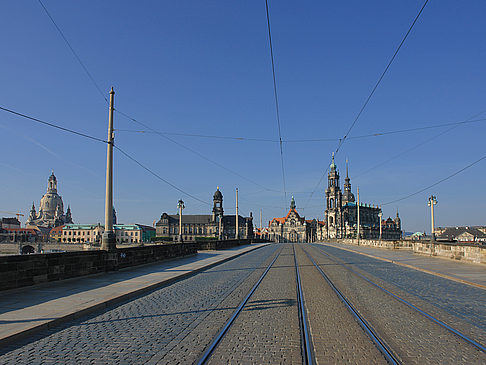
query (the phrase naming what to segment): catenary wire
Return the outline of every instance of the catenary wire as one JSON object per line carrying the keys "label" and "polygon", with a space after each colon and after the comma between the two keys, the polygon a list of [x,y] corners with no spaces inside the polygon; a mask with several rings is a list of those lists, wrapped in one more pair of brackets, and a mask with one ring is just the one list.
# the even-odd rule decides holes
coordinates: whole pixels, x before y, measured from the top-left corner
{"label": "catenary wire", "polygon": [[[114,129],[118,132],[124,132],[146,134],[156,134],[161,133],[161,134],[178,136],[202,138],[244,141],[268,142],[275,143],[279,143],[280,140],[249,137],[226,136],[214,135],[208,135],[189,133],[154,131],[143,130],[123,129]],[[481,122],[485,122],[486,118],[479,119],[454,122],[449,122],[440,124],[436,124],[428,126],[419,127],[388,131],[380,131],[357,136],[352,136],[348,137],[348,140],[355,139],[361,139],[391,135],[395,134],[406,133],[425,130],[442,128],[457,125],[462,125]],[[339,141],[341,138],[315,138],[313,139],[294,139],[282,140],[283,143],[298,143],[321,142],[328,142]]]}
{"label": "catenary wire", "polygon": [[129,159],[157,178],[158,179],[170,186],[176,190],[184,194],[193,199],[206,205],[210,205],[208,202],[204,201],[189,193],[183,190],[182,189],[163,178],[152,170],[143,164],[133,157],[116,145],[114,143],[113,147],[116,149]]}
{"label": "catenary wire", "polygon": [[[391,58],[388,63],[366,100],[349,128],[343,138],[339,140],[338,146],[335,151],[336,155],[347,138],[348,138],[349,134],[354,127],[380,84],[384,77],[397,55],[402,46],[419,18],[428,2],[428,0],[426,0],[418,13],[414,19],[411,25],[405,35],[402,39],[398,47]],[[314,193],[320,185],[320,184],[324,177],[327,172],[329,166],[320,178],[319,182],[313,192],[312,192],[306,205],[308,204]]]}
{"label": "catenary wire", "polygon": [[105,101],[108,104],[108,100],[99,86],[89,71],[76,52],[64,34],[51,15],[46,7],[42,2],[43,1],[39,0],[38,1],[53,24],[59,33],[70,50],[89,78],[98,91]]}
{"label": "catenary wire", "polygon": [[37,123],[39,123],[45,125],[74,134],[80,136],[97,141],[105,143],[107,143],[107,141],[90,135],[67,128],[60,126],[50,122],[44,121],[34,117],[3,107],[0,106],[0,110],[11,113],[18,116],[28,119]]}
{"label": "catenary wire", "polygon": [[436,182],[430,185],[415,192],[398,199],[381,204],[382,205],[387,205],[401,201],[407,199],[423,192],[439,184],[448,180],[466,170],[480,162],[485,159],[486,159],[486,155],[482,157],[473,162],[457,171],[452,174],[447,176],[448,177],[443,178]]}
{"label": "catenary wire", "polygon": [[271,32],[269,11],[268,4],[268,0],[265,0],[266,14],[268,33],[270,53],[273,79],[273,86],[275,102],[276,112],[276,116],[278,128],[279,139],[280,155],[283,184],[285,202],[287,199],[284,164],[283,153],[283,144],[282,139],[280,117],[278,99],[276,79],[273,50]]}
{"label": "catenary wire", "polygon": [[278,190],[274,190],[264,186],[253,180],[248,178],[241,174],[228,168],[221,164],[209,158],[197,151],[173,139],[162,133],[157,131],[146,124],[117,109],[115,109],[116,112],[128,119],[134,122],[155,133],[180,147],[185,149],[205,160],[217,166],[222,169],[231,173],[247,181],[268,191],[279,192]]}
{"label": "catenary wire", "polygon": [[[449,123],[452,127],[433,136],[417,144],[412,147],[407,149],[380,163],[360,173],[353,178],[356,179],[370,172],[375,170],[375,169],[384,165],[416,149],[443,135],[458,127],[458,126],[467,123],[477,122],[485,119],[475,119],[486,112],[486,109],[476,114],[463,121],[454,123]],[[447,124],[442,125],[446,126]]]}
{"label": "catenary wire", "polygon": [[353,122],[344,136],[339,143],[337,148],[335,152],[337,154],[351,131],[352,130],[374,94],[384,77],[397,55],[408,36],[422,13],[429,0],[426,0],[418,13],[412,23],[405,35],[402,39],[398,47],[379,78],[368,97],[355,118]]}

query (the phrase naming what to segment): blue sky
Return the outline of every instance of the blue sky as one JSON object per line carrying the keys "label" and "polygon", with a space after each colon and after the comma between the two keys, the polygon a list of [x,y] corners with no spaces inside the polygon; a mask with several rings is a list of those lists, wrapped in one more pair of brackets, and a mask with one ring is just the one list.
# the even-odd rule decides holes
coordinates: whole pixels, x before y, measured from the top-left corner
{"label": "blue sky", "polygon": [[[102,1],[43,1],[105,95],[113,85],[116,91],[115,107],[161,132],[278,139],[264,1]],[[323,217],[325,180],[309,198],[329,163],[338,142],[283,143],[288,200],[284,200],[278,143],[268,142],[214,139],[172,135],[170,138],[206,157],[206,159],[155,134],[130,132],[144,128],[115,113],[116,144],[165,179],[208,203],[197,202],[161,182],[119,153],[115,153],[115,204],[120,222],[150,224],[164,212],[175,213],[178,199],[186,200],[186,213],[208,213],[215,186],[222,187],[225,212],[234,214],[234,188],[240,188],[240,213],[253,212],[258,222],[260,209],[264,208],[264,221],[286,214],[292,194],[305,218]],[[337,2],[269,0],[283,140],[343,137],[421,6],[423,1],[349,1]],[[430,1],[390,69],[349,137],[486,117],[486,97],[484,0],[460,1]],[[0,106],[5,107],[106,139],[108,111],[105,101],[82,69],[37,1],[11,1],[0,2],[0,31],[3,49],[0,59]],[[0,112],[1,151],[0,210],[28,213],[33,200],[38,205],[51,170],[55,170],[65,205],[70,204],[76,223],[103,222],[106,146]],[[484,155],[485,121],[464,125],[346,141],[335,159],[343,177],[348,157],[353,192],[359,187],[362,201],[378,205],[405,196],[449,175]],[[484,161],[454,178],[409,199],[383,206],[384,216],[393,215],[398,207],[407,231],[430,230],[430,213],[426,204],[428,195],[437,195],[436,225],[486,225],[482,208],[486,195],[483,185],[486,175]],[[377,168],[369,169],[407,150],[412,150]],[[246,180],[214,164],[209,159],[251,180]]]}

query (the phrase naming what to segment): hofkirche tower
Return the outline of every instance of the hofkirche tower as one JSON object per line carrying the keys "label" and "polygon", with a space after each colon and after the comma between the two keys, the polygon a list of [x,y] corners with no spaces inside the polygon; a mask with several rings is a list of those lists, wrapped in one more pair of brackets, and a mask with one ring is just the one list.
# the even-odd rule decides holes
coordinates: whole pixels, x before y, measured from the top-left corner
{"label": "hofkirche tower", "polygon": [[53,227],[68,223],[73,223],[69,205],[65,214],[64,213],[63,202],[62,198],[57,191],[57,179],[53,171],[48,181],[47,191],[40,200],[39,211],[37,214],[34,203],[32,206],[29,217],[26,223],[26,227],[42,227],[46,228]]}
{"label": "hofkirche tower", "polygon": [[325,215],[328,229],[336,232],[339,232],[342,225],[342,213],[341,209],[342,203],[342,192],[340,188],[339,175],[334,159],[334,152],[332,155],[332,162],[329,168],[328,179],[328,187],[325,192],[326,198],[326,206]]}

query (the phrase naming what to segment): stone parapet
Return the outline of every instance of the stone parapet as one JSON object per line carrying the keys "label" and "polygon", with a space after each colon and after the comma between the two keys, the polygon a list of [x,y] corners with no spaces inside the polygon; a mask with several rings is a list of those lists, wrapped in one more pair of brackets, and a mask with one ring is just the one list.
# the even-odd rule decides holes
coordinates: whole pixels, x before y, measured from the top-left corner
{"label": "stone parapet", "polygon": [[481,264],[486,264],[486,245],[449,243],[427,242],[412,242],[413,248],[413,252],[415,253],[446,258]]}
{"label": "stone parapet", "polygon": [[[406,249],[413,250],[414,253],[431,256],[434,256],[474,263],[486,264],[486,245],[470,244],[452,243],[410,240],[396,240],[392,241],[382,240],[369,240],[359,239],[359,245],[379,248],[392,249]],[[336,240],[329,240],[332,242],[343,243],[347,244],[358,245],[358,240],[354,239],[340,239]]]}
{"label": "stone parapet", "polygon": [[394,249],[412,249],[412,245],[410,241],[402,240],[376,240],[360,239],[359,241],[356,239],[338,239],[334,242],[343,243],[357,245],[373,247],[379,248]]}
{"label": "stone parapet", "polygon": [[[42,254],[20,255],[0,256],[0,290],[12,289],[47,282],[61,280],[108,271],[113,268],[113,258],[107,256],[114,253],[97,250],[95,251],[83,251]],[[184,256],[197,254],[197,245],[193,243],[185,243],[183,244],[153,245],[141,247],[121,248],[115,251],[116,268],[124,268]]]}

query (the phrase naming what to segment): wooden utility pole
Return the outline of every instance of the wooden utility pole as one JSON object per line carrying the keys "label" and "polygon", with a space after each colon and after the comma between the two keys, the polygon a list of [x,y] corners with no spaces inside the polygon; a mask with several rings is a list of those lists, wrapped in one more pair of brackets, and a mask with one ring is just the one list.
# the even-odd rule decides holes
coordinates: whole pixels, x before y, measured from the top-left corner
{"label": "wooden utility pole", "polygon": [[109,118],[108,130],[107,149],[106,185],[105,196],[105,229],[102,238],[102,242],[101,249],[107,251],[112,251],[116,250],[116,237],[113,228],[113,144],[114,140],[113,125],[114,97],[115,92],[112,86],[110,93]]}

